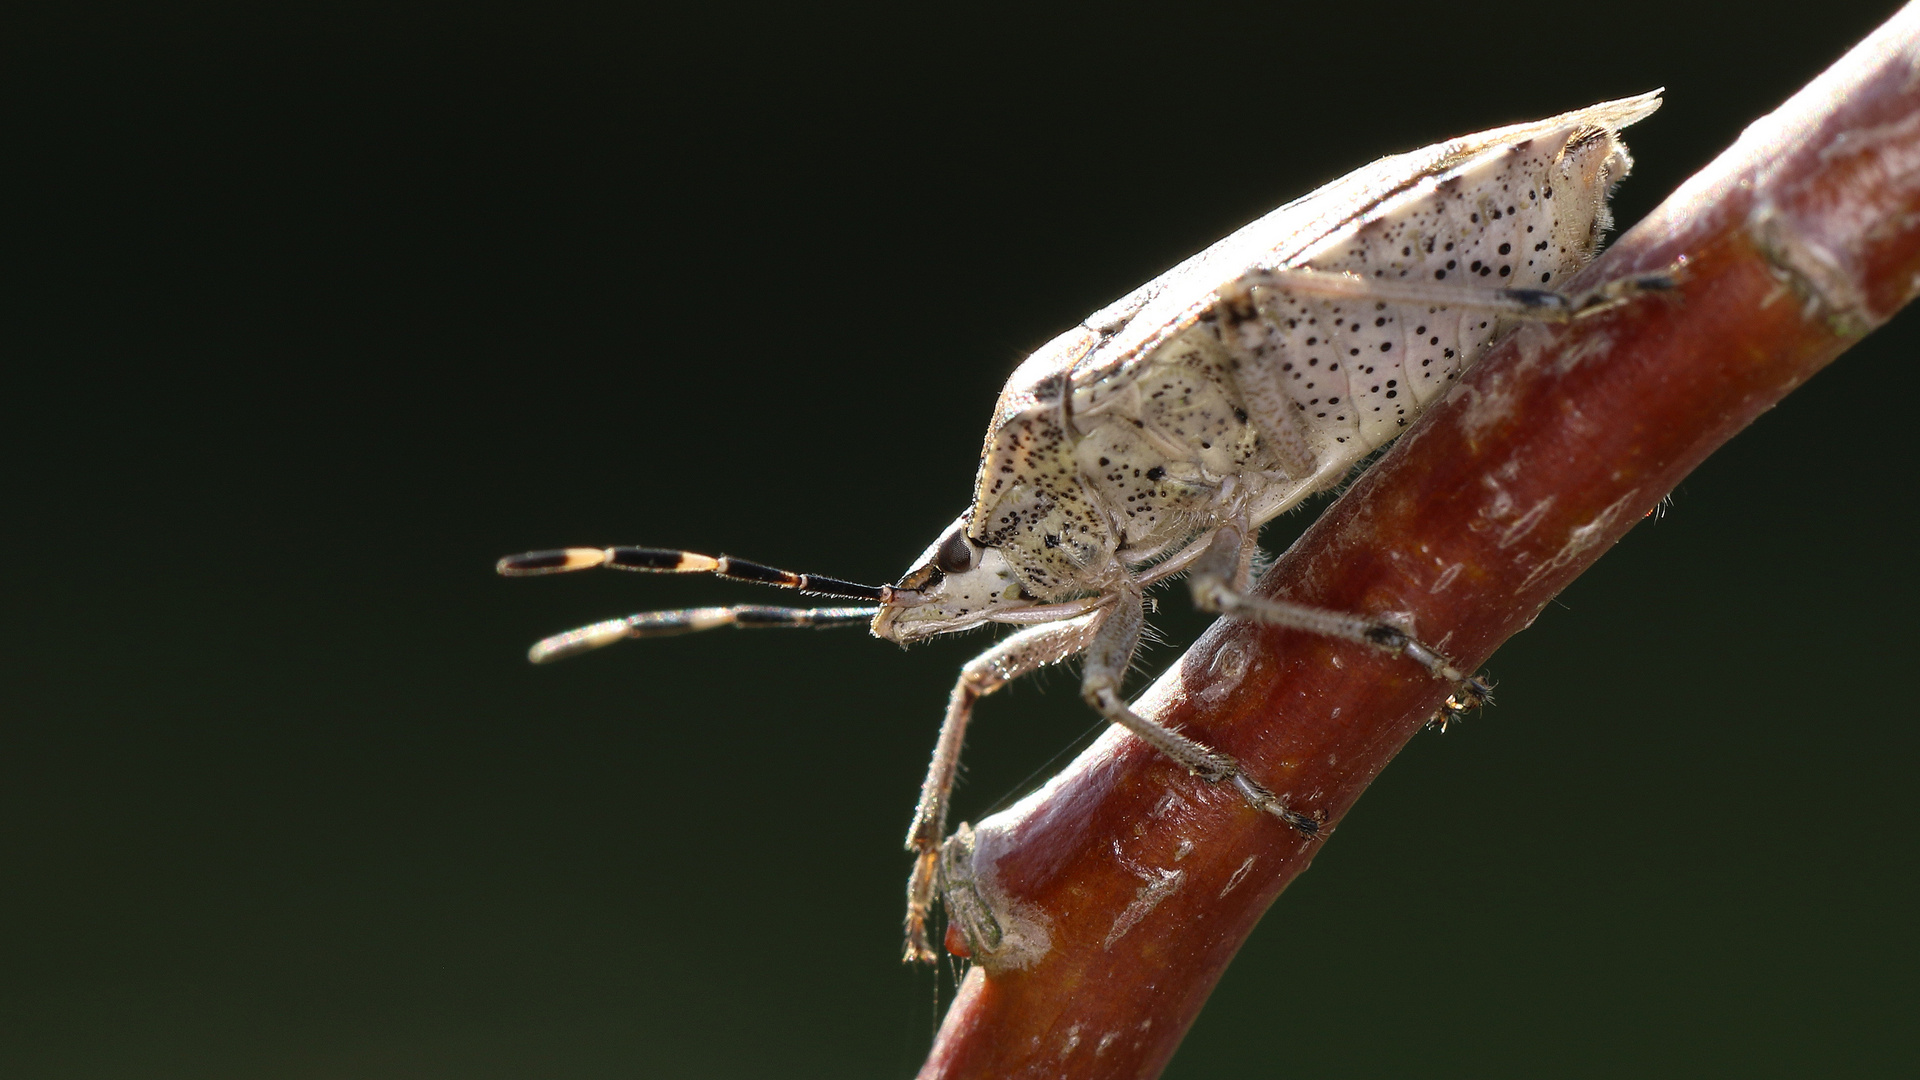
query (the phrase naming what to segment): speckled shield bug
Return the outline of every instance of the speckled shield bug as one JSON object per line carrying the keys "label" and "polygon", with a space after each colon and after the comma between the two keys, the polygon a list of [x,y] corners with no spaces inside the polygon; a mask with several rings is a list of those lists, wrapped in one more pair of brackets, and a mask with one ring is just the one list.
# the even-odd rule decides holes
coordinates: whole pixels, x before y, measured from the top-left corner
{"label": "speckled shield bug", "polygon": [[1617,132],[1659,108],[1656,92],[1460,138],[1378,161],[1268,214],[1093,315],[1038,350],[1013,373],[994,410],[971,504],[894,585],[871,586],[678,550],[626,547],[533,552],[500,560],[499,572],[513,577],[600,567],[655,572],[712,574],[863,603],[859,606],[808,608],[733,606],[644,613],[568,631],[533,646],[537,663],[618,641],[721,627],[810,627],[869,624],[874,635],[903,644],[992,622],[1023,627],[965,665],[954,688],[907,842],[916,859],[909,884],[906,959],[933,959],[927,928],[960,748],[975,702],[1015,678],[1072,657],[1083,658],[1082,695],[1093,708],[1209,782],[1232,785],[1249,805],[1310,836],[1321,820],[1265,786],[1230,757],[1133,713],[1119,692],[1144,628],[1144,590],[1184,572],[1199,608],[1360,642],[1403,656],[1454,687],[1449,709],[1469,709],[1487,698],[1487,686],[1392,621],[1257,598],[1248,593],[1259,526],[1339,479],[1405,427],[1517,320],[1569,320],[1668,284],[1660,275],[1627,279],[1574,295],[1555,288],[1594,255],[1608,226],[1607,195],[1631,164]]}

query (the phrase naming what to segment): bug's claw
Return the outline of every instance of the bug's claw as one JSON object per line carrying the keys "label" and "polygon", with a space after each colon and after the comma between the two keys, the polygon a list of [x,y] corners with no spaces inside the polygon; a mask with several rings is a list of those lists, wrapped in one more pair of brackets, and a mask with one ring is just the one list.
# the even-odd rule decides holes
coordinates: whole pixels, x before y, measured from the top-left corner
{"label": "bug's claw", "polygon": [[937,961],[937,955],[927,944],[924,923],[909,926],[908,937],[902,961],[909,964],[918,963],[931,965]]}
{"label": "bug's claw", "polygon": [[1428,727],[1438,727],[1443,734],[1451,722],[1480,707],[1492,703],[1492,684],[1483,676],[1477,675],[1462,681],[1428,721]]}

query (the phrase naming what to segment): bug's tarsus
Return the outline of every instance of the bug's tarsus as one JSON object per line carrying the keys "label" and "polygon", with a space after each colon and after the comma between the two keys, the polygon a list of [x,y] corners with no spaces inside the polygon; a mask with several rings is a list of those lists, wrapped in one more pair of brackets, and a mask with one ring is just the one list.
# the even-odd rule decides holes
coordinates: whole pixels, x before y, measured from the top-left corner
{"label": "bug's tarsus", "polygon": [[1392,626],[1382,624],[1371,627],[1364,631],[1365,640],[1377,647],[1390,652],[1397,652],[1405,649],[1410,640],[1404,632]]}
{"label": "bug's tarsus", "polygon": [[1462,683],[1442,704],[1428,720],[1427,727],[1432,728],[1437,727],[1444,735],[1451,723],[1463,719],[1468,713],[1493,701],[1491,684],[1482,676],[1476,676]]}
{"label": "bug's tarsus", "polygon": [[937,846],[916,853],[915,863],[909,879],[907,914],[905,920],[905,944],[902,962],[933,964],[939,955],[933,949],[927,927],[932,915],[932,907],[939,876],[937,867],[939,852]]}
{"label": "bug's tarsus", "polygon": [[1675,288],[1684,268],[1676,266],[1665,272],[1633,275],[1609,281],[1586,291],[1570,294],[1530,289],[1503,290],[1505,294],[1530,306],[1537,305],[1541,319],[1549,321],[1571,321],[1616,308],[1643,294],[1669,291]]}
{"label": "bug's tarsus", "polygon": [[529,552],[500,559],[495,568],[500,575],[512,577],[545,575],[601,567],[629,571],[663,573],[710,573],[723,578],[798,590],[810,594],[884,603],[889,587],[860,584],[826,576],[802,574],[730,556],[710,556],[685,550],[619,546],[600,549],[581,547]]}
{"label": "bug's tarsus", "polygon": [[1284,799],[1275,795],[1237,770],[1231,778],[1233,784],[1250,804],[1277,817],[1307,837],[1317,839],[1320,835],[1320,822],[1315,818],[1289,809]]}

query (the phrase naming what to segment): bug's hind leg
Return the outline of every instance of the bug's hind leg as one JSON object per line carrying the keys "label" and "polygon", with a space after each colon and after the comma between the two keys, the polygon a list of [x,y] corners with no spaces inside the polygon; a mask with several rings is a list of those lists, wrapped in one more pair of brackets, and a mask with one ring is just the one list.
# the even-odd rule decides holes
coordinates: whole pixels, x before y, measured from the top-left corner
{"label": "bug's hind leg", "polygon": [[1379,620],[1316,607],[1249,595],[1245,570],[1251,550],[1251,539],[1243,525],[1228,525],[1217,530],[1207,552],[1195,563],[1189,581],[1195,604],[1199,609],[1257,622],[1301,630],[1367,645],[1404,657],[1422,666],[1432,675],[1455,687],[1443,710],[1449,720],[1491,701],[1491,687],[1483,677],[1460,672],[1444,655],[1395,626]]}
{"label": "bug's hind leg", "polygon": [[1537,288],[1488,288],[1471,284],[1386,281],[1340,272],[1297,267],[1252,269],[1222,289],[1221,298],[1230,300],[1246,296],[1257,285],[1303,295],[1327,298],[1346,298],[1408,304],[1430,304],[1492,312],[1526,321],[1558,323],[1569,322],[1617,307],[1645,294],[1671,291],[1685,276],[1685,266],[1677,265],[1664,272],[1630,275],[1572,294]]}
{"label": "bug's hind leg", "polygon": [[1123,727],[1194,774],[1211,783],[1231,783],[1253,807],[1277,817],[1309,837],[1319,835],[1319,820],[1288,808],[1287,802],[1244,773],[1235,759],[1131,711],[1120,696],[1121,684],[1133,658],[1144,623],[1143,602],[1139,592],[1128,592],[1120,600],[1086,653],[1082,684],[1083,698],[1107,719]]}

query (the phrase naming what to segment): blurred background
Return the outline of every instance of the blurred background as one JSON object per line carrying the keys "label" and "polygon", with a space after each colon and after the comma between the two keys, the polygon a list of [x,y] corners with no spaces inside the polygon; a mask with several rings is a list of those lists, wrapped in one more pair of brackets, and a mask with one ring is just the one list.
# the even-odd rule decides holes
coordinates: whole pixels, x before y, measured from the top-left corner
{"label": "blurred background", "polygon": [[[540,635],[643,608],[782,599],[738,584],[607,574],[508,582],[492,576],[497,555],[565,543],[687,545],[865,581],[893,580],[964,504],[993,395],[1025,351],[1240,224],[1379,155],[1665,85],[1667,107],[1627,134],[1638,164],[1615,204],[1627,224],[1890,14],[1888,0],[1838,0],[1808,7],[1619,0],[1605,5],[1194,4],[1018,11],[372,5],[10,14],[0,44],[7,166],[4,516],[0,522],[0,1073],[10,1077],[904,1077],[918,1065],[951,984],[898,964],[904,832],[952,676],[981,636],[899,651],[854,631],[710,635],[631,645],[539,670],[522,653]],[[1246,945],[1168,1076],[1908,1075],[1920,1063],[1915,671],[1914,448],[1903,413],[1920,393],[1920,321],[1910,312],[1843,358],[1711,460],[1491,664],[1501,702],[1448,734],[1417,737]],[[1092,731],[1069,674],[1056,673],[993,698],[975,726],[956,821],[1014,799]],[[1170,592],[1158,623],[1181,646],[1204,625]],[[1319,506],[1269,527],[1282,548]]]}

